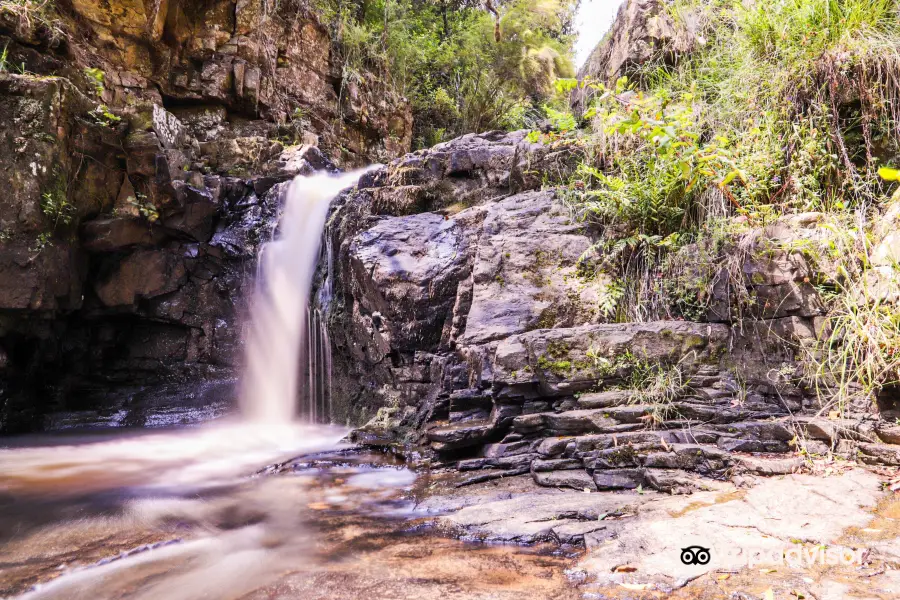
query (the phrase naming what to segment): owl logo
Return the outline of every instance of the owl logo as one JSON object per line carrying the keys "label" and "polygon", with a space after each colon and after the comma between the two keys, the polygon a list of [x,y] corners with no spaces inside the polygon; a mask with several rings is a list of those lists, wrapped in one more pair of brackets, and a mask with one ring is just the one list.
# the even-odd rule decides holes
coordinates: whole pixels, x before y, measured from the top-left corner
{"label": "owl logo", "polygon": [[681,561],[684,565],[705,565],[709,563],[711,558],[710,549],[697,546],[691,546],[683,549],[682,548],[680,557]]}

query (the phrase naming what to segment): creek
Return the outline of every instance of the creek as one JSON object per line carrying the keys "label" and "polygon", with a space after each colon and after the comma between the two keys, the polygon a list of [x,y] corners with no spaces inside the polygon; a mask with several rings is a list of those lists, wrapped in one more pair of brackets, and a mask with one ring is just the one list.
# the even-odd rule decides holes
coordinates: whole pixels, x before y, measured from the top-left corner
{"label": "creek", "polygon": [[328,424],[331,397],[329,341],[319,313],[310,310],[308,301],[323,227],[331,199],[360,176],[356,173],[335,177],[321,175],[295,181],[289,188],[277,233],[262,254],[245,347],[246,356],[239,415],[194,427],[160,430],[78,431],[4,439],[0,444],[0,597],[85,599],[306,598],[579,598],[562,573],[574,557],[553,548],[488,545],[463,541],[434,527],[434,515],[418,508],[418,502],[436,487],[430,473],[412,471],[391,455],[375,454],[342,443],[348,430]]}

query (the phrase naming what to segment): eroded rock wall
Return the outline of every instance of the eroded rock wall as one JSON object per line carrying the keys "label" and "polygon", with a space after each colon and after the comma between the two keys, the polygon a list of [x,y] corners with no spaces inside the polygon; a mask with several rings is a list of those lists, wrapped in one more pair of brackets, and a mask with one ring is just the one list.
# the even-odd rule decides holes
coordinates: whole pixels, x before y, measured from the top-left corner
{"label": "eroded rock wall", "polygon": [[0,137],[6,150],[0,157],[0,294],[0,431],[13,432],[78,424],[156,425],[209,418],[227,409],[240,352],[241,316],[260,244],[270,236],[279,207],[279,189],[294,175],[389,160],[409,150],[412,122],[408,104],[370,76],[361,84],[345,84],[333,34],[304,3],[260,0],[189,2],[180,0],[103,2],[72,0],[40,14],[0,7],[0,46],[5,47],[6,67],[0,74]]}
{"label": "eroded rock wall", "polygon": [[[326,153],[340,164],[358,165],[390,160],[410,149],[412,120],[409,104],[371,73],[359,79],[364,83],[344,82],[340,55],[333,34],[304,1],[222,0],[199,2],[184,0],[75,0],[57,6],[58,13],[39,19],[4,9],[0,19],[0,38],[8,47],[9,65],[23,65],[28,72],[64,76],[89,88],[98,88],[100,99],[113,108],[146,102],[163,106],[188,121],[200,119],[199,127],[217,138],[302,137],[305,143],[316,139]],[[261,119],[271,126],[229,133],[231,122]],[[280,131],[274,125],[289,126]]]}
{"label": "eroded rock wall", "polygon": [[[681,11],[676,15],[664,0],[627,0],[621,4],[617,16],[610,29],[578,70],[577,78],[601,83],[612,89],[621,76],[632,77],[644,64],[654,61],[663,63],[672,61],[706,42],[700,32],[700,16],[690,11]],[[589,88],[580,88],[574,92],[573,103],[577,110],[586,109],[594,92]]]}

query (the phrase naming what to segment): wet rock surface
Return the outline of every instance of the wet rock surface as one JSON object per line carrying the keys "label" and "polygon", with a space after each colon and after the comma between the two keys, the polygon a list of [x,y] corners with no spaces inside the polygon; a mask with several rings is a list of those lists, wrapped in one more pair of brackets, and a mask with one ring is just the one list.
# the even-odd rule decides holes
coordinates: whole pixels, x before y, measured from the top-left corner
{"label": "wet rock surface", "polygon": [[[173,457],[183,471],[201,476],[199,480],[174,477],[150,496],[140,490],[170,458],[136,471],[128,464],[143,455],[111,454],[108,469],[76,458],[96,444],[114,444],[108,434],[55,454],[25,441],[11,450],[44,456],[42,477],[22,473],[8,493],[0,528],[7,559],[0,567],[0,590],[9,595],[32,589],[31,597],[108,598],[135,589],[148,597],[193,598],[199,589],[222,598],[385,598],[635,598],[635,594],[677,598],[765,597],[766,592],[824,598],[895,598],[898,590],[896,574],[899,513],[897,496],[883,490],[885,474],[832,460],[828,469],[773,478],[745,475],[737,483],[687,475],[681,470],[652,470],[660,481],[693,486],[692,495],[671,495],[641,488],[599,492],[591,488],[541,487],[529,473],[466,485],[467,473],[445,468],[429,469],[421,454],[411,453],[403,458],[351,448],[302,455],[261,468],[245,458],[239,468],[204,454]],[[541,459],[534,464],[535,474],[576,477],[580,471],[557,459]],[[855,564],[802,562],[826,549],[842,549],[860,560]],[[70,487],[59,487],[53,458],[89,468],[69,472]],[[700,547],[709,555],[701,564],[684,564],[684,549]],[[488,453],[496,457],[503,449],[527,458],[524,445],[511,443],[505,449],[494,444]],[[204,479],[204,466],[212,466],[219,475]],[[558,445],[550,439],[540,445],[544,452]],[[603,472],[608,478],[634,469]],[[198,435],[202,428],[181,435]]]}

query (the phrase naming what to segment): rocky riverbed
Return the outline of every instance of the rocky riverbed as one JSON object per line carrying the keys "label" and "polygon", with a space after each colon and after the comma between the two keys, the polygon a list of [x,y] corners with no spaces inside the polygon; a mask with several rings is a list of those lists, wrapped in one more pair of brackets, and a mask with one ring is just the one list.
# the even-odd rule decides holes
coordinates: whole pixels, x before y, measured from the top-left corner
{"label": "rocky riverbed", "polygon": [[[883,488],[888,475],[847,463],[820,465],[821,471],[729,482],[710,482],[706,490],[687,495],[671,495],[643,489],[608,492],[541,487],[527,474],[470,484],[465,475],[451,469],[410,468],[395,455],[349,447],[279,461],[261,469],[206,470],[204,458],[182,465],[185,472],[205,473],[199,480],[122,487],[120,474],[127,459],[113,460],[107,475],[95,471],[73,476],[67,491],[39,492],[42,475],[69,466],[46,464],[15,489],[6,485],[1,530],[5,551],[0,573],[0,593],[9,597],[44,598],[196,597],[207,593],[219,598],[423,599],[440,598],[765,598],[770,589],[774,598],[895,598],[900,591],[900,499]],[[682,549],[699,546],[709,550],[708,564],[683,564]],[[60,440],[44,440],[36,447],[33,440],[3,453],[45,451]],[[92,445],[114,443],[108,437],[79,441],[68,454],[73,458]],[[830,564],[824,549],[846,551],[848,564]],[[158,468],[145,465],[143,478]]]}

